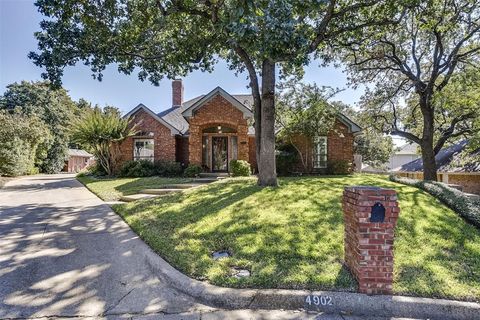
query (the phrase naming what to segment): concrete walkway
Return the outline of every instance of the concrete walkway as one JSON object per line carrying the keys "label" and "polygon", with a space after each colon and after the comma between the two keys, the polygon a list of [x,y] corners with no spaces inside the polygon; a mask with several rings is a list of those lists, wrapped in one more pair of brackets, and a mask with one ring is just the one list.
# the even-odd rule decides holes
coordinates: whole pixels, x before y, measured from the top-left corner
{"label": "concrete walkway", "polygon": [[151,254],[150,250],[109,207],[80,184],[72,175],[40,175],[20,178],[9,182],[0,193],[0,319],[21,318],[64,317],[124,319],[336,319],[360,319],[339,315],[313,314],[291,311],[258,311],[244,310],[228,311],[215,309],[197,302],[194,298],[175,290],[156,276],[145,261],[145,255]]}

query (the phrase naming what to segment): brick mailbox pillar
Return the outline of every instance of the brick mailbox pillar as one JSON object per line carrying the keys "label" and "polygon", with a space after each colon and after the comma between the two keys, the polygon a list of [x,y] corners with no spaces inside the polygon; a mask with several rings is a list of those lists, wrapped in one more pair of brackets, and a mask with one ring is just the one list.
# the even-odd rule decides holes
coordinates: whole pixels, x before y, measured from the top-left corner
{"label": "brick mailbox pillar", "polygon": [[369,294],[391,294],[393,278],[393,257],[394,231],[400,210],[395,190],[364,186],[353,186],[344,188],[343,203],[345,234],[345,263],[359,283],[359,292]]}

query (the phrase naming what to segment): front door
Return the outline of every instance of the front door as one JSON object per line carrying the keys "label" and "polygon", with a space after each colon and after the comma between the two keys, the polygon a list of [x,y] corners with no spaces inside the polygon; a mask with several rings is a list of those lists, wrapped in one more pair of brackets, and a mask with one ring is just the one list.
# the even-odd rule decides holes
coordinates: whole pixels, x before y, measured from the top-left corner
{"label": "front door", "polygon": [[228,137],[220,137],[212,136],[212,171],[217,172],[228,171]]}

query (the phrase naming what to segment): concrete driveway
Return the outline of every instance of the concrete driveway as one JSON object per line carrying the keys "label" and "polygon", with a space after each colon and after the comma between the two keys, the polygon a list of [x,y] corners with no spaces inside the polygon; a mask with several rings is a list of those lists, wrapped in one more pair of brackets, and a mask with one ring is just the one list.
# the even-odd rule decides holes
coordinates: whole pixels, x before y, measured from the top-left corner
{"label": "concrete driveway", "polygon": [[144,260],[145,245],[111,209],[86,189],[70,174],[27,177],[9,182],[0,192],[0,318],[55,316],[86,316],[163,313],[168,314],[210,310],[205,306],[198,304],[191,298],[174,290],[161,282],[149,269]]}

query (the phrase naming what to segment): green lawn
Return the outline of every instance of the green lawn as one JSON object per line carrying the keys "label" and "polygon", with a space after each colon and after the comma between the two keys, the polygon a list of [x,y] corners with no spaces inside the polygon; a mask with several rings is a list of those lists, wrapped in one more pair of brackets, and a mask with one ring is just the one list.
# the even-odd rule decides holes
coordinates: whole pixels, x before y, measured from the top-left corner
{"label": "green lawn", "polygon": [[[280,188],[258,188],[254,178],[235,179],[214,183],[198,189],[157,199],[115,206],[116,210],[139,235],[157,252],[177,268],[190,276],[222,286],[264,288],[299,288],[356,291],[356,284],[347,270],[343,266],[343,221],[341,203],[343,187],[349,185],[373,185],[393,188],[398,191],[401,212],[396,232],[395,255],[394,293],[430,297],[441,297],[480,301],[480,231],[464,221],[434,198],[419,189],[391,182],[386,177],[369,175],[354,176],[286,178],[280,179]],[[237,279],[231,276],[231,267],[246,267],[253,275],[249,278]],[[226,249],[233,253],[233,257],[216,261],[211,258],[211,252]]]}
{"label": "green lawn", "polygon": [[76,177],[81,182],[85,185],[94,193],[102,199],[106,201],[117,200],[123,195],[128,195],[138,193],[141,189],[153,188],[167,184],[186,183],[192,180],[188,178],[169,178],[157,177],[135,178],[105,179],[101,178],[96,178],[89,176]]}

